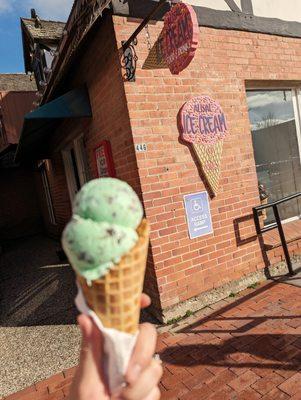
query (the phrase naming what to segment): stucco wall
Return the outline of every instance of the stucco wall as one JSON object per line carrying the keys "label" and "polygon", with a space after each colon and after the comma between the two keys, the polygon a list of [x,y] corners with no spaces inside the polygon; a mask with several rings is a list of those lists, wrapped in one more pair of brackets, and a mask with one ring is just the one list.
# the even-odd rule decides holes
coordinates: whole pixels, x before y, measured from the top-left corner
{"label": "stucco wall", "polygon": [[[301,4],[300,0],[252,0],[254,15],[271,18],[277,18],[288,21],[296,21],[301,22]],[[186,2],[193,5],[206,7],[218,10],[230,10],[229,6],[228,6],[224,0],[189,0]],[[241,4],[240,0],[234,0],[237,5],[241,8]]]}
{"label": "stucco wall", "polygon": [[300,0],[253,0],[253,4],[254,14],[258,16],[271,17],[289,21],[296,21],[301,22],[301,4]]}
{"label": "stucco wall", "polygon": [[[218,10],[225,10],[229,11],[230,9],[229,7],[224,0],[188,0],[187,3],[193,5],[206,7]],[[238,1],[240,0],[236,0]]]}

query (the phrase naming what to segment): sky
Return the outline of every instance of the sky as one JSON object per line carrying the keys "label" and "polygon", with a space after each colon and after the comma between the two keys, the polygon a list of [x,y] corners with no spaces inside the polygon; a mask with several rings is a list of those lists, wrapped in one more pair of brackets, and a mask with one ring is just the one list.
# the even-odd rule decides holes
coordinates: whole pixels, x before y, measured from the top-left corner
{"label": "sky", "polygon": [[20,17],[30,17],[30,9],[35,8],[37,13],[41,19],[60,21],[66,21],[72,6],[74,0],[0,0],[0,73],[7,73],[24,72],[23,54],[20,24]]}
{"label": "sky", "polygon": [[289,90],[284,91],[282,90],[270,90],[266,91],[262,90],[263,91],[251,91],[247,93],[247,97],[249,110],[249,114],[251,122],[252,130],[260,129],[260,125],[267,117],[271,118],[272,117],[275,123],[282,123],[294,119],[294,112],[292,100],[292,92]]}

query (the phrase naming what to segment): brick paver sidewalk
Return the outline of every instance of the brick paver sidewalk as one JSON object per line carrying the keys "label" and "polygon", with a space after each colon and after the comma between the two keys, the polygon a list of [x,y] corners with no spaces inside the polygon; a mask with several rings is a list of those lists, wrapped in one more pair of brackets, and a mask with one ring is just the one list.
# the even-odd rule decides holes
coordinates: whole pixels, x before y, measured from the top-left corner
{"label": "brick paver sidewalk", "polygon": [[[211,307],[203,310],[183,321],[176,327],[172,327],[171,332],[159,334],[158,350],[164,363],[164,374],[161,384],[162,400],[200,400],[205,399],[216,400],[220,399],[247,400],[259,399],[266,400],[301,400],[301,394],[301,305],[301,289],[290,284],[278,283],[267,283],[255,289],[249,289],[237,296],[218,303]],[[62,399],[67,396],[74,369],[54,376],[23,391],[5,398],[9,400],[53,400]]]}

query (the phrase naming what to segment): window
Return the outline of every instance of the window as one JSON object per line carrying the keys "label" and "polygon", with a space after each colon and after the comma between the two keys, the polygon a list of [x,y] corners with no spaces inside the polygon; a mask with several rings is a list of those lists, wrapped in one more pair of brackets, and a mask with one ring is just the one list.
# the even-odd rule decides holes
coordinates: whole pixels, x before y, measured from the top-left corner
{"label": "window", "polygon": [[[251,125],[252,137],[258,182],[265,187],[268,195],[268,203],[301,191],[301,179],[300,150],[301,139],[300,132],[300,115],[299,106],[301,97],[299,90],[291,89],[277,89],[275,90],[256,90],[247,92],[247,98],[249,110],[249,116]],[[299,218],[301,213],[301,200],[293,200],[280,206],[279,209],[282,220],[286,220]],[[266,224],[274,221],[273,213],[270,209],[267,214]]]}
{"label": "window", "polygon": [[36,44],[35,47],[33,59],[32,63],[32,67],[35,77],[37,85],[38,88],[42,88],[41,87],[40,81],[44,82],[47,81],[47,73],[45,73],[45,68],[49,69],[51,67],[54,56],[55,49],[41,44],[41,45]]}
{"label": "window", "polygon": [[56,221],[53,206],[50,189],[49,183],[46,170],[45,162],[44,162],[39,166],[39,170],[41,174],[41,176],[44,192],[47,206],[49,219],[50,223],[55,225]]}
{"label": "window", "polygon": [[46,67],[49,68],[51,68],[54,56],[54,52],[55,50],[50,49],[46,50],[46,48],[44,51]]}
{"label": "window", "polygon": [[44,67],[46,63],[45,62],[45,58],[43,52],[40,47],[36,43],[35,47],[32,64],[32,67],[38,88],[40,89],[41,87],[40,81],[45,81]]}

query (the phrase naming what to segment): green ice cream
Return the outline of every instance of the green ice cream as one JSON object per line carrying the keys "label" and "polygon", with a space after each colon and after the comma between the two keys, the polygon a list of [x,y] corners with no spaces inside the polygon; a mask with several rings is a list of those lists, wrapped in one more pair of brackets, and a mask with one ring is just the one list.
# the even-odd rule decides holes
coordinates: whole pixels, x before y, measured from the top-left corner
{"label": "green ice cream", "polygon": [[142,207],[138,197],[134,190],[125,182],[112,178],[102,178],[100,179],[93,180],[84,185],[83,187],[77,195],[74,202],[73,213],[82,217],[83,218],[88,218],[98,222],[107,222],[135,229],[137,228],[141,221],[143,213]]}
{"label": "green ice cream", "polygon": [[138,239],[138,235],[136,229],[140,223],[143,215],[143,210],[138,197],[131,187],[127,184],[117,179],[109,178],[101,178],[87,183],[76,196],[73,209],[73,217],[66,227],[63,233],[62,242],[63,247],[75,271],[90,281],[100,278],[105,275],[107,271],[119,262],[120,258],[130,250],[136,243]]}

